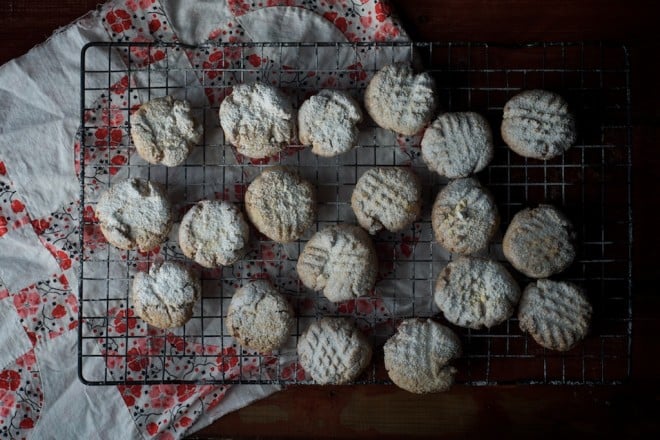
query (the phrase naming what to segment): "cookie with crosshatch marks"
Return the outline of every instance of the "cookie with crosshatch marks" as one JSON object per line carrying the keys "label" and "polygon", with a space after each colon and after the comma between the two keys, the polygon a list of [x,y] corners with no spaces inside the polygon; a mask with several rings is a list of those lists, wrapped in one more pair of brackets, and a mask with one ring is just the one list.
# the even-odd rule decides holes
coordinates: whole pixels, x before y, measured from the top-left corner
{"label": "cookie with crosshatch marks", "polygon": [[536,159],[547,160],[562,154],[576,142],[575,118],[569,109],[568,104],[560,95],[546,90],[528,90],[515,95],[505,104],[501,129],[501,134],[504,141],[513,151],[522,156]]}
{"label": "cookie with crosshatch marks", "polygon": [[528,208],[516,213],[506,231],[503,241],[503,251],[506,258],[517,270],[530,277],[537,278],[544,278],[563,271],[572,263],[576,255],[575,242],[575,234],[572,224],[564,214],[552,205],[542,205],[532,209]]}
{"label": "cookie with crosshatch marks", "polygon": [[432,226],[436,240],[445,248],[453,253],[466,254],[472,254],[486,249],[499,225],[499,214],[493,197],[475,178],[463,178],[452,181],[439,192],[432,209]]}
{"label": "cookie with crosshatch marks", "polygon": [[561,351],[566,351],[572,348],[585,337],[588,332],[592,313],[592,307],[583,290],[573,283],[541,279],[528,285],[523,292],[518,312],[519,325],[522,331],[530,333],[535,341],[542,346],[549,349]]}
{"label": "cookie with crosshatch marks", "polygon": [[131,116],[131,136],[137,152],[143,159],[152,164],[160,164],[170,167],[178,166],[184,162],[196,144],[201,141],[203,133],[203,127],[195,121],[192,115],[190,103],[184,100],[178,100],[169,95],[161,98],[155,98],[141,105],[139,109]]}
{"label": "cookie with crosshatch marks", "polygon": [[256,280],[248,283],[236,291],[232,297],[225,322],[228,333],[244,346],[258,351],[262,353],[269,353],[281,347],[287,340],[294,323],[294,310],[281,293],[268,280]]}
{"label": "cookie with crosshatch marks", "polygon": [[430,319],[407,319],[400,324],[396,333],[384,344],[384,364],[390,378],[398,387],[413,393],[429,393],[447,391],[453,383],[456,369],[448,363],[461,356],[461,344],[456,334],[450,329]]}
{"label": "cookie with crosshatch marks", "polygon": [[149,324],[162,329],[182,326],[192,317],[193,309],[201,294],[201,284],[198,277],[185,265],[177,262],[167,261],[160,263],[153,263],[148,273],[139,271],[135,276],[131,288],[131,298],[136,314]]}
{"label": "cookie with crosshatch marks", "polygon": [[222,101],[219,111],[220,122],[227,140],[234,145],[239,153],[250,158],[262,158],[271,156],[279,152],[293,141],[295,137],[296,112],[290,100],[282,90],[267,84],[258,82],[249,84],[240,84],[233,87],[233,92]]}
{"label": "cookie with crosshatch marks", "polygon": [[249,219],[260,232],[275,241],[282,243],[290,242],[298,239],[313,223],[316,217],[316,192],[311,183],[304,179],[295,171],[288,168],[276,166],[264,170],[248,187],[245,194],[245,207]]}
{"label": "cookie with crosshatch marks", "polygon": [[362,228],[353,225],[341,224],[334,226],[330,226],[316,233],[306,244],[298,259],[296,269],[301,281],[306,287],[316,291],[321,291],[330,301],[337,302],[343,301],[366,295],[374,287],[378,268],[378,261],[375,249],[370,237]]}
{"label": "cookie with crosshatch marks", "polygon": [[202,200],[190,208],[183,217],[178,232],[180,247],[186,256],[204,267],[210,268],[232,264],[244,255],[247,249],[249,237],[249,227],[238,206],[224,201]]}
{"label": "cookie with crosshatch marks", "polygon": [[371,234],[375,234],[384,227],[387,231],[396,232],[406,228],[419,217],[421,210],[421,185],[419,179],[411,170],[401,167],[380,167],[370,169],[358,179],[351,198],[351,205],[360,225]]}
{"label": "cookie with crosshatch marks", "polygon": [[427,72],[416,74],[408,63],[395,63],[384,67],[373,76],[366,89],[364,97],[364,105],[369,115],[379,126],[404,135],[413,135],[419,132],[431,121],[437,106],[437,100],[434,81],[431,75]]}
{"label": "cookie with crosshatch marks", "polygon": [[430,169],[447,178],[454,178],[467,177],[484,169],[493,158],[494,150],[491,128],[486,119],[477,113],[471,112],[457,112],[455,113],[445,113],[439,116],[424,133],[421,143],[422,158]]}
{"label": "cookie with crosshatch marks", "polygon": [[320,156],[332,157],[350,150],[357,145],[359,131],[357,124],[363,119],[359,104],[345,91],[337,90],[323,89],[303,102],[298,113],[299,140],[303,145],[312,145],[312,152]]}
{"label": "cookie with crosshatch marks", "polygon": [[371,361],[372,349],[367,339],[349,318],[337,318],[325,317],[311,324],[300,336],[297,347],[300,365],[318,384],[346,384],[355,380]]}
{"label": "cookie with crosshatch marks", "polygon": [[145,252],[153,249],[165,240],[170,230],[172,223],[171,205],[166,194],[164,187],[159,184],[138,178],[131,178],[115,184],[101,195],[95,210],[104,237],[113,245],[121,249],[136,249]]}
{"label": "cookie with crosshatch marks", "polygon": [[521,294],[517,283],[503,265],[493,260],[474,257],[461,257],[456,260],[449,262],[439,275],[436,284],[434,295],[435,302],[448,321],[459,326],[475,329],[479,329],[485,327],[489,328],[499,324],[512,316]]}

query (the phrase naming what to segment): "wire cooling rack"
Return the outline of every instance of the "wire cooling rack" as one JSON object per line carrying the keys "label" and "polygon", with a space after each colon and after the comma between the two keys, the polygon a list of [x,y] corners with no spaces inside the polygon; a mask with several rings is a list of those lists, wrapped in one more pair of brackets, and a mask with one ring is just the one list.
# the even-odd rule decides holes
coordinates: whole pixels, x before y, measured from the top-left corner
{"label": "wire cooling rack", "polygon": [[[443,323],[430,297],[436,276],[452,256],[432,241],[430,206],[445,181],[426,169],[419,154],[419,137],[396,137],[367,120],[362,123],[359,148],[333,159],[318,158],[302,147],[293,147],[269,161],[251,161],[241,157],[224,141],[217,116],[219,103],[232,84],[260,80],[281,86],[298,105],[310,94],[324,87],[346,89],[360,100],[369,77],[390,61],[404,60],[435,75],[443,111],[476,111],[486,116],[493,128],[497,150],[493,162],[477,177],[494,193],[502,219],[502,232],[518,209],[546,201],[562,207],[578,230],[579,250],[575,264],[557,277],[583,285],[594,306],[594,320],[589,338],[568,353],[558,353],[543,349],[519,330],[515,317],[489,330],[478,331],[455,328],[464,343],[464,356],[457,362],[459,382],[475,385],[517,383],[620,383],[629,376],[631,351],[631,157],[630,74],[627,48],[619,45],[574,43],[545,43],[511,46],[470,43],[299,43],[220,44],[194,47],[176,44],[120,43],[91,43],[82,50],[80,155],[81,229],[79,375],[86,384],[198,383],[310,383],[294,357],[297,338],[308,323],[324,315],[351,315],[379,347],[403,316],[434,316]],[[117,181],[136,175],[164,183],[177,208],[176,221],[191,204],[203,198],[221,198],[241,203],[245,186],[266,166],[278,163],[294,166],[318,187],[319,208],[318,223],[297,244],[277,245],[252,230],[251,250],[242,262],[217,270],[198,270],[205,290],[190,322],[181,328],[163,332],[149,327],[132,312],[128,291],[132,276],[158,259],[185,260],[176,244],[176,226],[169,240],[154,252],[119,251],[103,242],[93,210],[99,194]],[[374,296],[334,306],[298,283],[293,268],[301,248],[312,233],[326,225],[355,220],[350,207],[350,194],[358,176],[373,166],[410,165],[425,185],[423,217],[403,234],[379,234],[375,239],[381,267]],[[504,103],[521,89],[546,88],[564,95],[576,113],[579,126],[578,144],[559,158],[544,162],[518,157],[504,145],[498,133]],[[299,318],[289,341],[280,352],[263,356],[242,348],[225,333],[222,321],[233,291],[249,279],[268,276],[295,306]],[[151,98],[170,94],[188,99],[206,132],[203,140],[184,166],[171,169],[147,164],[134,154],[129,131],[131,112]],[[388,379],[382,365],[382,350],[377,349],[372,367],[359,381],[380,384]],[[503,262],[500,232],[487,253]],[[529,280],[512,270],[523,288]]]}

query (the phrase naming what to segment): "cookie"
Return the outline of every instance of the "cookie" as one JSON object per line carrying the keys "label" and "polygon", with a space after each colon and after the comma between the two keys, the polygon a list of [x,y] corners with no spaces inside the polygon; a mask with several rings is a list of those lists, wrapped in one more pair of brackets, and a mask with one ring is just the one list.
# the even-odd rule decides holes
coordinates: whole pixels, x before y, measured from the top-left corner
{"label": "cookie", "polygon": [[367,339],[348,318],[332,318],[326,317],[311,324],[300,336],[297,347],[300,365],[311,377],[317,384],[346,384],[355,380],[371,361],[372,349]]}
{"label": "cookie", "polygon": [[166,239],[172,225],[171,206],[163,187],[156,183],[136,178],[131,178],[115,184],[108,190],[101,195],[95,210],[99,221],[102,233],[109,243],[121,249],[137,249],[144,252],[154,249]]}
{"label": "cookie", "polygon": [[392,232],[397,232],[406,228],[419,218],[421,210],[421,184],[416,175],[410,169],[399,167],[382,167],[370,169],[359,178],[353,191],[351,201],[352,208],[360,225],[371,234],[375,234],[383,228]]}
{"label": "cookie", "polygon": [[425,131],[421,143],[422,158],[430,169],[447,178],[456,178],[467,177],[484,169],[493,158],[494,152],[492,133],[489,123],[483,116],[473,112],[458,112],[456,113],[445,113],[439,116]]}
{"label": "cookie", "polygon": [[448,321],[459,326],[475,329],[485,327],[489,328],[499,324],[512,316],[521,294],[517,283],[503,265],[495,261],[476,257],[460,257],[459,259],[449,262],[439,275],[435,286],[434,301]]}
{"label": "cookie", "polygon": [[182,326],[192,317],[193,307],[199,299],[201,294],[201,284],[198,277],[191,272],[189,268],[180,263],[169,261],[161,263],[153,263],[148,273],[139,271],[134,277],[131,288],[131,298],[136,314],[149,324],[162,329]]}
{"label": "cookie", "polygon": [[454,382],[454,376],[457,370],[448,363],[461,356],[461,345],[460,341],[454,332],[448,328],[430,319],[407,319],[400,324],[396,333],[384,344],[384,364],[390,378],[396,385],[405,390],[416,394],[439,392],[448,390]]}
{"label": "cookie", "polygon": [[503,140],[513,151],[522,156],[536,159],[547,160],[562,154],[576,142],[575,118],[569,110],[567,102],[558,94],[543,90],[528,90],[515,95],[505,104],[501,132]]}
{"label": "cookie", "polygon": [[195,145],[201,141],[203,133],[203,127],[194,120],[189,102],[175,99],[171,96],[166,96],[161,98],[155,98],[145,103],[131,116],[130,125],[130,131],[137,153],[146,161],[153,164],[160,164],[171,167],[177,166],[183,163],[191,152]]}
{"label": "cookie", "polygon": [[262,158],[271,156],[279,152],[294,140],[295,132],[296,113],[289,98],[280,90],[273,86],[259,82],[248,84],[241,84],[234,86],[231,94],[224,98],[220,106],[219,112],[220,122],[227,140],[234,145],[239,153],[250,158]]}
{"label": "cookie", "polygon": [[225,322],[228,333],[244,346],[262,353],[269,353],[279,348],[285,343],[289,336],[294,323],[294,313],[292,307],[271,283],[266,280],[256,280],[248,283],[236,291],[232,297]]}
{"label": "cookie", "polygon": [[321,291],[330,301],[339,302],[367,295],[375,284],[378,266],[378,262],[375,249],[369,236],[361,227],[343,224],[328,227],[316,233],[306,244],[298,259],[296,270],[303,285],[315,291]]}
{"label": "cookie", "polygon": [[582,289],[572,283],[552,281],[547,279],[541,279],[528,285],[523,292],[518,312],[519,325],[522,332],[528,332],[539,345],[552,350],[565,351],[569,350],[585,337],[588,332],[592,313],[592,307]]}
{"label": "cookie", "polygon": [[316,215],[316,196],[314,187],[297,173],[289,169],[281,167],[271,167],[263,171],[248,187],[245,194],[245,207],[249,219],[260,232],[276,242],[284,243],[296,240],[314,223]]}
{"label": "cookie", "polygon": [[317,94],[312,96],[301,104],[298,114],[299,140],[303,145],[311,145],[313,154],[326,157],[332,157],[350,150],[356,146],[359,133],[357,125],[362,119],[362,113],[359,105],[346,91],[323,89]]}
{"label": "cookie", "polygon": [[382,127],[404,135],[413,135],[419,132],[431,121],[437,106],[434,80],[429,73],[415,74],[408,63],[394,63],[383,68],[375,74],[367,86],[364,98],[365,109],[375,123]]}
{"label": "cookie", "polygon": [[179,245],[186,256],[202,266],[209,268],[232,264],[244,255],[247,249],[249,237],[249,227],[238,207],[225,201],[202,200],[189,209],[184,216],[179,227]]}
{"label": "cookie", "polygon": [[572,263],[576,255],[575,242],[575,234],[571,222],[556,207],[549,205],[540,205],[536,208],[532,209],[527,208],[517,213],[512,220],[504,236],[503,243],[503,251],[506,258],[517,270],[532,278],[545,278],[563,271]]}
{"label": "cookie", "polygon": [[439,192],[432,209],[432,225],[435,237],[439,244],[451,252],[465,255],[480,252],[487,248],[488,244],[496,232],[499,225],[499,215],[493,196],[473,178],[463,178],[452,181]]}

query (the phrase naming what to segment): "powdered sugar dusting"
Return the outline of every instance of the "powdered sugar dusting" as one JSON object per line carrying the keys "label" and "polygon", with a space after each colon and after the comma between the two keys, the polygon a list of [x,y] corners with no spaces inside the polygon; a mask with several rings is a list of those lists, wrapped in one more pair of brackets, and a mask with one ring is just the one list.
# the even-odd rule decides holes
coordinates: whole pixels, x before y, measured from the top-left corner
{"label": "powdered sugar dusting", "polygon": [[294,323],[294,313],[292,307],[270,282],[265,280],[255,280],[245,285],[234,293],[230,304],[225,323],[229,333],[243,345],[263,353],[268,353],[278,348],[286,342]]}
{"label": "powdered sugar dusting", "polygon": [[261,233],[278,242],[289,242],[297,239],[314,223],[316,212],[316,194],[312,184],[300,177],[298,173],[283,167],[273,167],[263,171],[249,186],[245,195],[246,212],[250,220]]}
{"label": "powdered sugar dusting", "polygon": [[276,154],[293,141],[295,134],[296,113],[290,101],[282,91],[272,86],[260,82],[250,84],[241,84],[234,86],[232,93],[222,101],[219,112],[221,125],[228,141],[237,148],[238,152],[250,158],[262,158]]}
{"label": "powdered sugar dusting", "polygon": [[449,389],[453,383],[456,369],[447,364],[461,355],[461,346],[460,341],[454,332],[448,328],[431,320],[409,319],[402,322],[394,335],[384,344],[384,362],[389,376],[396,385],[410,392],[417,393],[439,392]]}
{"label": "powdered sugar dusting", "polygon": [[159,184],[136,178],[132,178],[114,185],[100,197],[96,210],[103,234],[110,243],[122,249],[132,249],[136,247],[142,251],[148,251],[159,245],[165,238],[171,228],[171,206],[163,188]]}
{"label": "powdered sugar dusting", "polygon": [[184,254],[202,266],[210,268],[234,263],[245,253],[249,237],[249,227],[238,207],[227,202],[203,200],[197,203],[184,215],[179,228],[179,241]]}
{"label": "powdered sugar dusting", "polygon": [[362,119],[362,113],[358,104],[346,91],[324,89],[301,104],[298,114],[300,142],[306,145],[312,145],[312,152],[321,156],[332,157],[347,151],[356,146],[359,132],[357,125]]}
{"label": "powdered sugar dusting", "polygon": [[495,201],[489,191],[482,187],[476,179],[471,178],[455,179],[441,190],[437,197],[432,210],[432,224],[436,240],[444,247],[452,252],[463,254],[475,253],[485,249],[499,226],[499,217]]}
{"label": "powdered sugar dusting", "polygon": [[520,298],[520,290],[516,282],[503,265],[493,260],[471,257],[463,257],[449,262],[439,275],[436,285],[434,299],[436,304],[444,314],[447,320],[457,325],[474,329],[485,327],[489,328],[504,321],[513,315],[515,306]]}
{"label": "powdered sugar dusting", "polygon": [[520,93],[509,100],[505,105],[501,130],[503,139],[511,149],[522,156],[545,160],[558,156],[570,147],[576,141],[575,122],[574,117],[569,111],[567,102],[560,96],[552,92],[541,90],[529,90]]}
{"label": "powdered sugar dusting", "polygon": [[374,121],[381,127],[406,135],[413,135],[419,132],[432,118],[437,105],[434,80],[430,74],[426,72],[415,75],[410,65],[406,63],[395,63],[385,67],[374,75],[365,92],[365,108]]}
{"label": "powdered sugar dusting", "polygon": [[148,273],[140,272],[135,275],[132,286],[132,299],[136,313],[151,325],[161,328],[177,327],[184,324],[191,316],[193,307],[200,297],[201,287],[199,280],[184,264],[167,261],[161,264],[154,263]]}
{"label": "powdered sugar dusting", "polygon": [[141,106],[131,119],[131,135],[138,153],[142,158],[151,163],[164,165],[172,167],[179,165],[185,161],[195,144],[202,139],[203,127],[195,122],[192,116],[190,105],[187,101],[176,100],[170,96],[155,98]]}

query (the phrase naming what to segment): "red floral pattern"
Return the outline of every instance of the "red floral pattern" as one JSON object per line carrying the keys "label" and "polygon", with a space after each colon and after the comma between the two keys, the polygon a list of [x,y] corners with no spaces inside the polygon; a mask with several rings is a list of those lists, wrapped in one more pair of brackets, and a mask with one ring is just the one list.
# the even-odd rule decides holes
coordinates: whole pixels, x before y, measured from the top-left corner
{"label": "red floral pattern", "polygon": [[45,338],[54,338],[65,332],[77,328],[78,303],[77,296],[73,294],[66,275],[61,273],[54,275],[50,278],[27,287],[16,293],[11,295],[13,304],[26,331],[38,340]]}
{"label": "red floral pattern", "polygon": [[36,360],[33,349],[17,359],[15,363],[0,372],[0,438],[25,438],[29,436],[29,432],[35,425],[39,417],[43,403],[43,393],[41,389],[41,383],[39,372],[36,368]]}
{"label": "red floral pattern", "polygon": [[112,9],[106,13],[105,18],[111,30],[115,33],[121,33],[128,30],[132,27],[132,23],[131,16],[128,12],[122,9]]}

